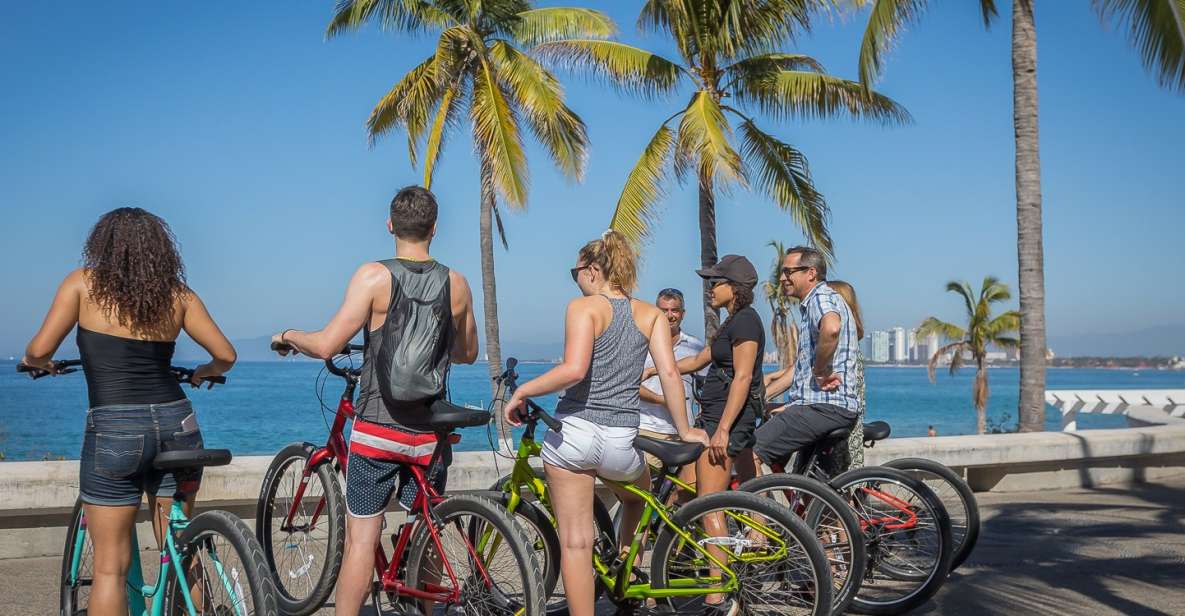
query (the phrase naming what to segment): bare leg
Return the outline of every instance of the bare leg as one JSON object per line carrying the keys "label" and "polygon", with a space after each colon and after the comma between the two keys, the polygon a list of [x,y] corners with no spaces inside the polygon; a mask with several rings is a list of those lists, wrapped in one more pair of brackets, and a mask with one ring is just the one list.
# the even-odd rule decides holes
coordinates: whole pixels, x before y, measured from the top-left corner
{"label": "bare leg", "polygon": [[[632,493],[611,483],[605,483],[612,490],[622,506],[622,520],[617,544],[623,555],[628,549],[638,525],[644,505],[644,501]],[[644,465],[643,474],[632,483],[643,490],[648,490],[650,486],[650,470],[648,465]]]}
{"label": "bare leg", "polygon": [[[709,454],[706,450],[697,461],[697,495],[705,495],[723,491],[727,489],[731,476],[732,458],[725,457],[722,464],[715,463],[709,458]],[[715,513],[704,518],[705,531],[709,536],[722,537],[727,534],[722,513]],[[724,562],[727,557],[726,552],[714,545],[707,548],[718,559]],[[713,604],[719,603],[724,599],[720,593],[706,596],[706,603]],[[722,573],[716,566],[709,569],[712,574],[718,576]]]}
{"label": "bare leg", "polygon": [[743,483],[753,478],[761,476],[761,469],[760,462],[755,453],[751,448],[747,448],[739,452],[735,460],[738,482]]}
{"label": "bare leg", "polygon": [[132,535],[139,504],[124,506],[105,506],[84,504],[84,510],[87,517],[87,531],[90,535],[94,549],[94,575],[89,603],[88,614],[95,616],[124,616],[128,615],[126,580],[132,557]]}
{"label": "bare leg", "polygon": [[561,541],[561,572],[571,616],[594,616],[594,573],[592,569],[593,519],[593,507],[595,474],[589,471],[574,472],[545,463],[544,467]]}
{"label": "bare leg", "polygon": [[356,616],[371,590],[374,577],[374,567],[375,549],[378,543],[382,527],[383,515],[366,518],[360,518],[347,514],[346,538],[344,553],[335,596],[335,615],[340,616]]}

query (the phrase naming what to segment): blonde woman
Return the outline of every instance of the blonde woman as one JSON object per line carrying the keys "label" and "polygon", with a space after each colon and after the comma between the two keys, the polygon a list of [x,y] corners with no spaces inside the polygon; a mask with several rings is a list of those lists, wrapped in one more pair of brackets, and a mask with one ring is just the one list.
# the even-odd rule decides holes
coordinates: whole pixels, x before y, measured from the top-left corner
{"label": "blonde woman", "polygon": [[[857,349],[857,358],[855,374],[857,395],[859,403],[858,419],[850,435],[848,445],[849,455],[847,468],[853,468],[863,466],[864,457],[863,446],[863,424],[865,420],[866,404],[864,372],[864,359]],[[828,281],[829,285],[845,302],[849,307],[859,340],[863,340],[864,334],[861,309],[853,286],[845,281]]]}
{"label": "blonde woman", "polygon": [[[598,476],[620,482],[632,482],[646,490],[650,484],[647,466],[633,442],[638,433],[642,375],[648,350],[653,359],[665,402],[681,439],[708,445],[707,434],[689,426],[683,400],[683,385],[676,368],[669,323],[657,306],[629,297],[636,285],[636,255],[619,233],[611,231],[582,247],[570,274],[583,295],[569,303],[566,314],[564,359],[551,370],[519,387],[503,409],[508,423],[517,426],[524,399],[566,390],[555,411],[563,424],[562,432],[549,431],[543,443],[542,458],[561,539],[561,572],[572,616],[592,616],[594,612],[594,575],[592,564],[594,482]],[[615,490],[623,506],[622,533],[631,533],[640,518],[642,502],[625,491]],[[623,536],[621,546],[629,543]]]}

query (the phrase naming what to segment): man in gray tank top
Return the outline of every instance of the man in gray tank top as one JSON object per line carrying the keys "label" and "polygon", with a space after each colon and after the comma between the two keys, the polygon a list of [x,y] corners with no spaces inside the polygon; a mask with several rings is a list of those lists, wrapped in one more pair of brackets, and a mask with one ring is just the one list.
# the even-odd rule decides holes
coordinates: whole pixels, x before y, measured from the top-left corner
{"label": "man in gray tank top", "polygon": [[[414,375],[391,379],[399,384],[437,379],[449,362],[471,364],[477,359],[478,341],[471,293],[465,277],[435,261],[428,250],[435,235],[438,206],[431,192],[415,185],[400,190],[391,203],[387,228],[395,237],[395,259],[364,264],[351,277],[343,303],[329,324],[319,331],[285,330],[272,339],[310,357],[325,359],[333,357],[364,327],[368,341],[357,408],[358,418],[367,428],[368,447],[352,448],[347,466],[346,495],[348,513],[345,551],[335,598],[336,614],[357,614],[371,588],[375,548],[380,538],[383,515],[398,485],[411,486],[411,491],[400,489],[400,501],[414,500],[414,483],[409,481],[403,463],[359,454],[399,444],[383,437],[421,431],[428,411],[427,403],[413,401],[397,404],[386,404],[379,381],[384,371],[378,367],[381,349],[395,337],[412,343],[402,349],[425,357],[401,358],[401,365],[419,365]],[[447,313],[434,336],[404,336],[422,323],[421,316],[400,307],[398,293],[413,293],[415,299],[438,303]],[[428,471],[438,491],[444,492],[445,469],[451,456],[446,452],[441,465]],[[427,357],[444,343],[440,357]],[[384,327],[389,318],[395,320],[394,327]],[[431,390],[422,384],[413,391]],[[353,432],[360,433],[357,422]]]}

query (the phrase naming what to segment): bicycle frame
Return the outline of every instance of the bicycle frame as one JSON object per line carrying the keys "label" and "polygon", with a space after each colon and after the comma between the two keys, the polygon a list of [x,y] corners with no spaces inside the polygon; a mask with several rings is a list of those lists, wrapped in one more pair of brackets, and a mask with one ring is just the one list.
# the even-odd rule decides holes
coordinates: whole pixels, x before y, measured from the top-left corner
{"label": "bicycle frame", "polygon": [[[594,551],[593,556],[594,571],[603,584],[620,600],[637,600],[700,596],[711,594],[736,592],[740,587],[736,575],[729,567],[672,520],[674,509],[664,504],[655,495],[632,484],[603,480],[640,498],[645,504],[628,551],[619,570],[615,570]],[[672,580],[672,588],[655,589],[648,583],[630,583],[635,562],[643,547],[643,538],[651,519],[656,517],[676,534],[680,541],[690,546],[722,573],[717,576],[698,577],[694,580]],[[508,496],[508,510],[513,512],[522,501],[521,490],[526,487],[548,511],[554,513],[549,500],[546,483],[536,476],[528,461],[530,457],[539,455],[542,447],[535,439],[536,420],[529,420],[518,447],[510,480],[501,487]],[[788,548],[779,535],[748,516],[730,513],[734,517],[747,524],[770,541],[769,548],[764,554],[749,554],[733,555],[745,563],[779,560],[785,558]],[[716,584],[709,587],[691,585],[705,582]]]}
{"label": "bicycle frame", "polygon": [[[183,495],[175,495],[164,536],[164,545],[160,551],[160,572],[154,585],[145,585],[139,555],[138,540],[134,529],[132,535],[132,556],[126,582],[127,602],[130,616],[164,616],[164,590],[170,575],[176,575],[179,587],[185,589],[189,587],[181,556],[177,549],[174,538],[188,526],[188,520],[182,508]],[[78,584],[78,570],[87,532],[86,517],[84,512],[74,542],[74,547],[68,582],[72,585]],[[235,586],[226,576],[215,553],[214,561],[220,580],[230,597],[236,597]],[[188,591],[182,593],[187,613],[191,616],[196,616],[198,612]],[[240,603],[235,602],[236,616],[243,616]],[[145,601],[148,597],[152,600],[151,607],[146,606]]]}
{"label": "bicycle frame", "polygon": [[[416,528],[424,523],[439,553],[444,553],[432,507],[445,500],[426,479],[425,470],[435,464],[443,453],[445,444],[454,444],[460,441],[460,435],[453,433],[441,438],[427,467],[407,465],[419,490],[405,521],[394,538],[393,552],[389,561],[380,541],[375,548],[374,567],[382,592],[437,602],[456,603],[460,600],[460,585],[449,559],[442,559],[444,568],[452,585],[451,589],[433,583],[428,591],[408,587],[399,576],[399,569]],[[281,528],[284,532],[310,531],[315,527],[326,505],[326,496],[321,496],[306,528],[297,528],[293,522],[308,483],[319,467],[329,463],[336,463],[338,470],[345,476],[350,452],[344,434],[346,422],[356,416],[353,400],[359,377],[357,370],[331,369],[333,373],[343,378],[346,382],[326,444],[312,452],[302,470],[301,480]],[[465,545],[488,587],[492,583],[484,567],[484,560],[480,558],[467,541]]]}

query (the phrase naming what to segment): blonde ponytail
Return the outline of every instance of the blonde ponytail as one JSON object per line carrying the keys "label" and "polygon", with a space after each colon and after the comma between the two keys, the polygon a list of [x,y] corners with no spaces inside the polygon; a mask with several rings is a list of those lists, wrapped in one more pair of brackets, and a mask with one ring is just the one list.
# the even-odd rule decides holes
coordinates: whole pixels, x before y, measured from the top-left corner
{"label": "blonde ponytail", "polygon": [[616,231],[607,230],[600,239],[589,242],[579,251],[579,258],[584,264],[597,266],[602,272],[609,284],[624,294],[631,295],[637,283],[637,260],[636,253],[622,234]]}

